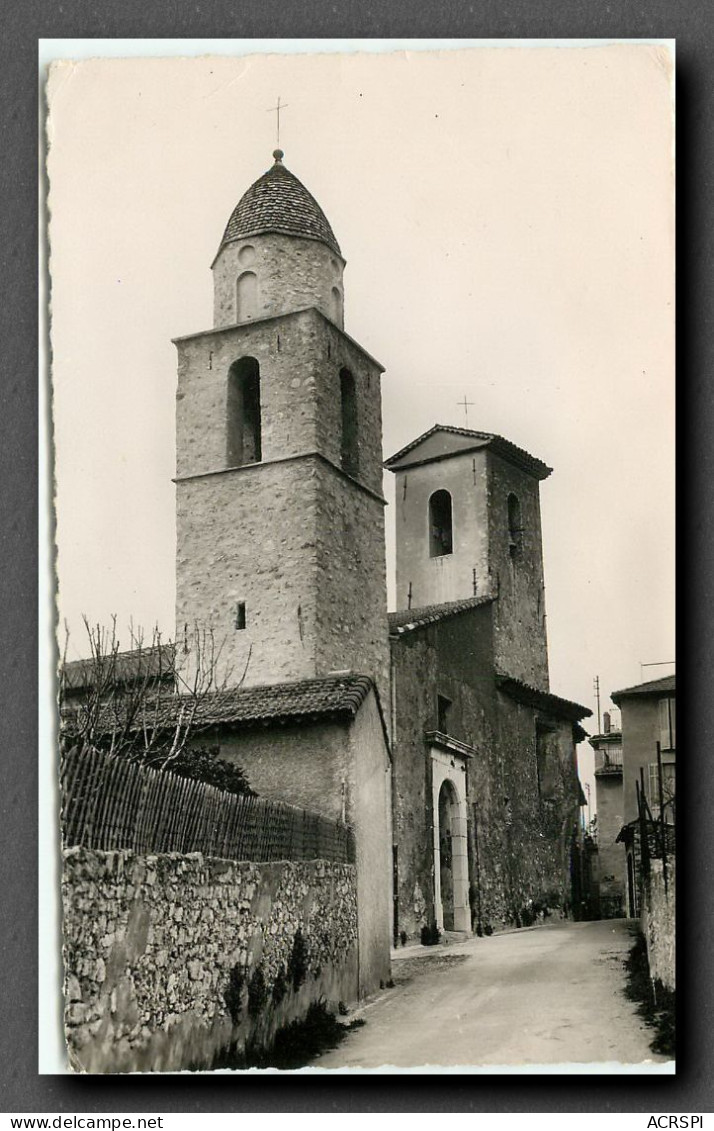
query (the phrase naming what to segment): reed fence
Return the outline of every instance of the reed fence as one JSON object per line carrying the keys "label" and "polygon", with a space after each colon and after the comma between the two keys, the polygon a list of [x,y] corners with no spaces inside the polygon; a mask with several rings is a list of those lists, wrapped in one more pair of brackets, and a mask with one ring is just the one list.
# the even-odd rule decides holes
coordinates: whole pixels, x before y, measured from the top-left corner
{"label": "reed fence", "polygon": [[208,856],[240,861],[304,860],[323,859],[345,863],[355,862],[354,834],[348,825],[301,808],[257,797],[230,794],[205,783],[141,765],[98,751],[80,752],[76,747],[62,755],[60,775],[62,836],[65,847],[80,846],[101,850],[125,849],[144,854],[200,852]]}

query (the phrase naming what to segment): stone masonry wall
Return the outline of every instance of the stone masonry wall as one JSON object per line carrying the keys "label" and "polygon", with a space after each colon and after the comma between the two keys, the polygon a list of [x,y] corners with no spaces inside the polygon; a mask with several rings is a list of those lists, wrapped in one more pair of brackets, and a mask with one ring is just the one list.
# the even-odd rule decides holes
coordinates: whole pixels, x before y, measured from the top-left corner
{"label": "stone masonry wall", "polygon": [[537,709],[518,703],[496,690],[493,669],[493,633],[494,603],[472,609],[394,639],[393,656],[396,697],[396,730],[394,738],[394,836],[398,845],[399,925],[411,937],[434,918],[431,782],[431,770],[424,733],[436,729],[436,695],[451,700],[447,732],[475,750],[467,765],[468,849],[473,929],[497,929],[527,920],[535,905],[561,911],[570,898],[570,844],[578,813],[578,794],[571,723],[555,720],[549,740],[542,794],[539,790],[536,748]]}
{"label": "stone masonry wall", "polygon": [[[210,627],[221,650],[219,679],[227,674],[230,683],[237,683],[245,671],[245,685],[311,677],[315,674],[316,634],[316,521],[315,460],[252,466],[215,476],[188,480],[177,484],[177,577],[176,610],[177,639],[181,640],[184,624]],[[245,629],[235,629],[237,602],[245,603]]]}
{"label": "stone masonry wall", "polygon": [[228,244],[221,250],[212,267],[214,282],[214,326],[221,327],[236,324],[236,288],[238,277],[245,271],[254,272],[257,278],[257,307],[255,317],[262,318],[315,306],[341,328],[343,323],[343,301],[337,307],[333,294],[333,288],[343,294],[343,261],[329,248],[319,241],[274,233],[253,236]]}
{"label": "stone masonry wall", "polygon": [[[549,685],[539,489],[539,481],[489,451],[489,549],[490,569],[498,591],[495,628],[495,662],[500,671],[547,692]],[[520,502],[522,526],[522,548],[517,557],[512,559],[509,548],[508,497],[512,492]]]}
{"label": "stone masonry wall", "polygon": [[358,489],[346,477],[337,475],[331,467],[321,464],[316,467],[315,547],[317,564],[316,581],[316,665],[317,675],[348,668],[375,679],[383,707],[388,708],[390,691],[387,598],[383,505],[372,496]]}
{"label": "stone masonry wall", "polygon": [[263,463],[317,451],[339,467],[341,452],[341,399],[339,371],[347,366],[355,378],[359,457],[358,479],[378,495],[382,489],[382,454],[380,366],[314,308],[292,314],[178,338],[175,342],[178,353],[178,379],[176,420],[177,474],[178,478],[220,470],[226,467],[227,403],[228,374],[232,363],[245,357],[255,357],[260,369],[261,434]]}
{"label": "stone masonry wall", "polygon": [[[396,475],[395,506],[396,550],[396,608],[403,609],[413,607],[458,600],[490,592],[487,501],[487,467],[485,451],[477,451],[398,471]],[[453,553],[434,557],[430,556],[429,498],[436,490],[448,490],[452,500]]]}
{"label": "stone masonry wall", "polygon": [[657,860],[652,861],[649,883],[645,893],[641,918],[641,927],[646,941],[651,980],[659,980],[667,989],[675,990],[675,896],[676,874],[675,857],[668,859],[668,882],[666,893],[661,861]]}
{"label": "stone masonry wall", "polygon": [[[301,678],[347,668],[377,676],[386,699],[386,578],[383,504],[381,500],[381,414],[378,366],[313,309],[290,317],[180,340],[177,415],[177,637],[181,639],[185,624],[212,627],[224,665],[238,681],[250,656],[245,684]],[[261,367],[262,462],[226,470],[226,381],[231,362],[241,356],[255,356]],[[340,470],[340,369],[345,364],[355,377],[359,444],[357,482]],[[235,629],[236,605],[245,603],[246,629]]]}
{"label": "stone masonry wall", "polygon": [[105,852],[75,848],[65,851],[63,883],[66,1034],[71,1067],[80,1072],[165,1071],[209,1067],[215,1055],[235,1043],[240,1051],[249,1042],[266,1046],[280,1027],[305,1014],[311,1002],[324,998],[334,1006],[357,998],[357,912],[355,866],[324,862],[256,864],[207,859],[199,854],[142,856],[127,851]]}

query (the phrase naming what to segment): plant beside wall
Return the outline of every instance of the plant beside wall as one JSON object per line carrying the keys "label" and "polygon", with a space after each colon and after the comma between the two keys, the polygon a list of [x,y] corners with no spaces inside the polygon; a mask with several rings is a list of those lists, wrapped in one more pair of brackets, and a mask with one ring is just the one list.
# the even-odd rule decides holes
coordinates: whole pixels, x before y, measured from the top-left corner
{"label": "plant beside wall", "polygon": [[422,927],[420,936],[421,944],[426,946],[439,944],[441,934],[435,922],[429,924]]}
{"label": "plant beside wall", "polygon": [[274,981],[272,989],[272,997],[273,1001],[277,1006],[285,998],[289,987],[287,974],[285,966],[281,966]]}
{"label": "plant beside wall", "polygon": [[262,964],[262,963],[257,966],[252,975],[248,985],[248,1012],[251,1018],[256,1018],[261,1015],[269,997],[269,995]]}
{"label": "plant beside wall", "polygon": [[308,970],[308,944],[304,937],[300,928],[298,928],[294,937],[293,944],[288,966],[288,974],[292,983],[293,988],[296,992],[305,981]]}
{"label": "plant beside wall", "polygon": [[230,972],[227,985],[224,994],[224,998],[225,1004],[234,1025],[238,1024],[240,1020],[242,1011],[242,998],[245,979],[243,969],[239,965],[235,965]]}

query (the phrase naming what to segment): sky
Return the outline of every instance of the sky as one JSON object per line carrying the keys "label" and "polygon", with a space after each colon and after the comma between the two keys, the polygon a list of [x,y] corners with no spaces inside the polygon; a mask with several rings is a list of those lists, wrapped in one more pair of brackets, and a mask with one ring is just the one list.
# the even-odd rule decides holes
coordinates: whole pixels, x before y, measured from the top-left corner
{"label": "sky", "polygon": [[[106,58],[56,65],[47,84],[52,391],[59,621],[70,628],[70,657],[87,653],[81,615],[105,625],[115,613],[122,644],[130,621],[171,637],[174,627],[174,509],[176,353],[171,338],[212,327],[211,263],[230,213],[244,191],[272,164],[277,96],[283,104],[280,141],[286,165],[321,203],[345,255],[345,329],[382,363],[385,458],[437,422],[500,433],[555,468],[541,488],[551,690],[595,709],[593,678],[599,676],[603,711],[611,691],[669,673],[674,655],[674,269],[672,56],[664,44],[484,46],[436,51],[378,51],[245,55],[246,45],[222,40],[218,54],[189,58]],[[390,609],[394,606],[393,508],[387,508]],[[591,779],[591,754],[581,746],[584,777]],[[393,501],[392,475],[385,471],[385,496]]]}

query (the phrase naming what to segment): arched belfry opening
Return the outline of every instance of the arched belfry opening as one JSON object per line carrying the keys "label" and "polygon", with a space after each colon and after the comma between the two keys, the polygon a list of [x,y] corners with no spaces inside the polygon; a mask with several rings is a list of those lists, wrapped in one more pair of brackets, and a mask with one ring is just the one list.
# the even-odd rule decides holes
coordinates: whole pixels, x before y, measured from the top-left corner
{"label": "arched belfry opening", "polygon": [[444,489],[440,489],[432,494],[429,500],[429,547],[430,557],[437,557],[452,554],[453,550],[453,533],[452,500],[450,493]]}
{"label": "arched belfry opening", "polygon": [[521,555],[523,542],[523,531],[521,507],[519,499],[515,494],[510,493],[507,501],[508,515],[509,553],[512,560],[516,560]]}
{"label": "arched belfry opening", "polygon": [[351,475],[356,476],[359,470],[358,449],[358,420],[355,379],[350,370],[343,367],[340,371],[341,420],[341,463],[342,469]]}
{"label": "arched belfry opening", "polygon": [[229,468],[261,461],[261,417],[260,372],[258,361],[252,357],[244,357],[234,362],[229,369],[227,387],[226,418],[226,463]]}
{"label": "arched belfry opening", "polygon": [[258,300],[257,275],[252,271],[245,271],[238,278],[236,286],[236,321],[241,322],[255,318],[257,314]]}

